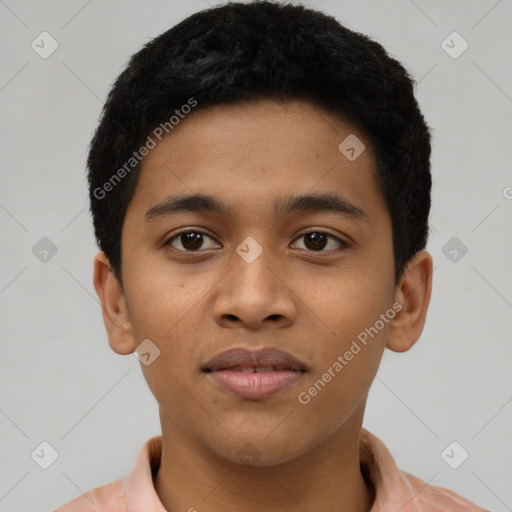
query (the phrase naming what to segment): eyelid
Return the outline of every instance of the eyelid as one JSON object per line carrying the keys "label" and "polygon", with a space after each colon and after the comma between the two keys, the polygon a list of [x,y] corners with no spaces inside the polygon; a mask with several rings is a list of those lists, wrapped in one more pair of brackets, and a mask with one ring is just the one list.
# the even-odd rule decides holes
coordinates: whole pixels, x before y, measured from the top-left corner
{"label": "eyelid", "polygon": [[[170,243],[181,235],[187,233],[191,232],[203,235],[213,240],[217,243],[219,243],[215,238],[207,232],[202,229],[192,227],[188,227],[178,232],[167,238],[164,242],[163,246],[170,246]],[[185,251],[178,249],[175,250],[182,252],[197,253],[201,251]]]}
{"label": "eyelid", "polygon": [[[342,249],[337,250],[344,250],[350,248],[351,244],[347,241],[329,232],[324,230],[324,228],[312,228],[307,231],[300,234],[294,238],[293,243],[302,237],[311,233],[316,233],[323,234],[337,241],[341,245]],[[171,242],[183,234],[191,232],[203,235],[219,243],[212,235],[202,229],[192,227],[188,227],[174,234],[164,242],[164,246],[170,246]],[[178,252],[191,253],[198,253],[202,252],[201,250],[195,251],[184,251],[180,249],[176,249]],[[331,250],[326,251],[322,250],[318,251],[306,250],[307,252],[316,253],[330,252]]]}
{"label": "eyelid", "polygon": [[[335,239],[343,248],[343,250],[351,247],[350,243],[342,238],[327,231],[325,231],[325,228],[311,228],[310,230],[302,233],[297,236],[294,240],[295,241],[302,237],[311,233],[317,233],[326,235],[328,237]],[[307,251],[310,252],[315,253],[330,252],[330,250],[326,251],[320,250],[322,251]]]}

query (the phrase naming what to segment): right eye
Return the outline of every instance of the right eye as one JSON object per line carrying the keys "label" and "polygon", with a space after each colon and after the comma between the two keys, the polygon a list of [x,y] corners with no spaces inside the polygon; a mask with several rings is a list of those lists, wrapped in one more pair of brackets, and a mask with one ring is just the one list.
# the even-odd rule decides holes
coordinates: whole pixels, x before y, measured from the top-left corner
{"label": "right eye", "polygon": [[[202,231],[194,229],[195,230],[188,230],[182,231],[174,235],[165,242],[165,245],[171,246],[175,249],[185,252],[197,252],[202,246],[204,242],[204,237],[213,240],[208,234]],[[176,240],[182,247],[177,247],[173,244]]]}

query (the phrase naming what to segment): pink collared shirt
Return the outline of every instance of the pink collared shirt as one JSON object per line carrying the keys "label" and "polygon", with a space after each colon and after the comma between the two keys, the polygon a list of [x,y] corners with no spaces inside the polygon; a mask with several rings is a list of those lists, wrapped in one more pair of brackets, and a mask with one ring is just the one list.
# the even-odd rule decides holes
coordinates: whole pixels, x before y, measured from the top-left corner
{"label": "pink collared shirt", "polygon": [[[454,492],[443,488],[430,486],[418,478],[399,470],[393,457],[381,440],[363,428],[360,434],[360,455],[361,465],[375,487],[375,499],[371,512],[487,512]],[[54,511],[59,512],[136,512],[166,512],[154,488],[153,481],[153,474],[159,466],[162,448],[162,435],[151,437],[145,442],[139,452],[136,463],[129,475],[106,485],[93,489]]]}

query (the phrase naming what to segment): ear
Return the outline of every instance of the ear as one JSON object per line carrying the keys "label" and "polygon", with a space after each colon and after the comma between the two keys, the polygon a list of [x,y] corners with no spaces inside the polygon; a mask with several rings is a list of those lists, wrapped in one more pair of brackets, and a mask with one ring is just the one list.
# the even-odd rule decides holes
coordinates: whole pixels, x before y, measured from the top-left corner
{"label": "ear", "polygon": [[401,304],[402,308],[392,320],[386,347],[395,352],[404,352],[410,349],[419,338],[422,333],[431,296],[433,264],[431,256],[425,249],[416,253],[407,266],[395,292],[395,303]]}
{"label": "ear", "polygon": [[103,318],[107,332],[110,346],[116,353],[123,355],[130,354],[135,350],[136,346],[133,338],[131,325],[123,291],[120,283],[114,273],[107,257],[104,252],[100,251],[94,258],[94,286],[101,303]]}

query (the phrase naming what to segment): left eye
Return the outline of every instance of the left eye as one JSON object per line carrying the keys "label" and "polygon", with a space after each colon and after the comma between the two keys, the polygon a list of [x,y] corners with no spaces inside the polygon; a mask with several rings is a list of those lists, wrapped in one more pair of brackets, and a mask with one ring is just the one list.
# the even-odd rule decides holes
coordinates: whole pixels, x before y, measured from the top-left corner
{"label": "left eye", "polygon": [[[348,243],[328,233],[317,231],[311,231],[300,236],[297,240],[305,237],[304,245],[306,245],[306,248],[312,250],[316,252],[321,252],[325,247],[328,243],[328,239],[334,240],[344,249],[349,247]],[[334,249],[332,248],[327,250]]]}

